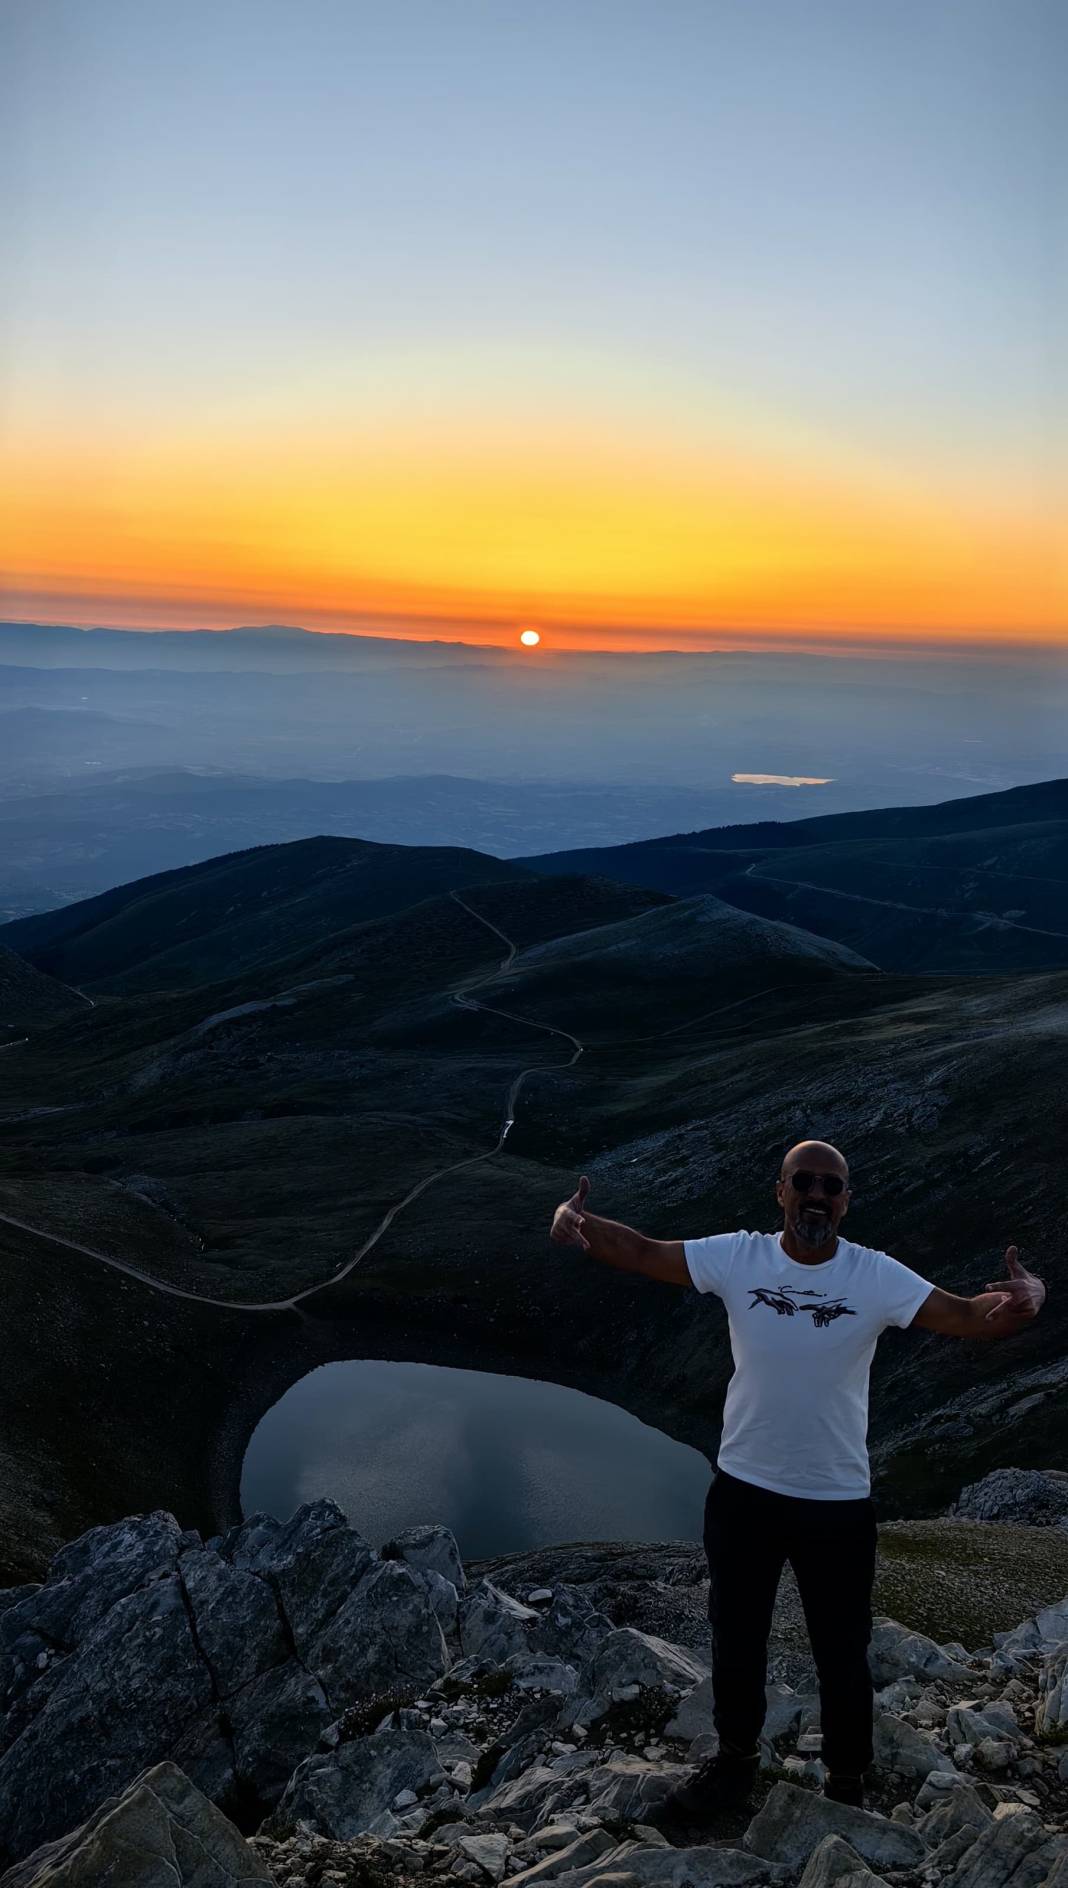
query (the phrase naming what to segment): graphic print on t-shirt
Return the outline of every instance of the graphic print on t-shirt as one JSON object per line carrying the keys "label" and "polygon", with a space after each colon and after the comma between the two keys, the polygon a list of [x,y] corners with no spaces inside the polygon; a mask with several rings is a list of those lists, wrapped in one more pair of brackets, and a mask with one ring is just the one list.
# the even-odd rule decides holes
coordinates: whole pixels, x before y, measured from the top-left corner
{"label": "graphic print on t-shirt", "polygon": [[[857,1315],[854,1309],[841,1298],[828,1301],[825,1293],[787,1286],[754,1288],[746,1288],[752,1293],[751,1310],[760,1304],[770,1307],[780,1316],[794,1316],[798,1311],[811,1313],[814,1327],[825,1328],[837,1318],[846,1315]],[[824,1301],[816,1305],[794,1303],[800,1298],[814,1298]]]}

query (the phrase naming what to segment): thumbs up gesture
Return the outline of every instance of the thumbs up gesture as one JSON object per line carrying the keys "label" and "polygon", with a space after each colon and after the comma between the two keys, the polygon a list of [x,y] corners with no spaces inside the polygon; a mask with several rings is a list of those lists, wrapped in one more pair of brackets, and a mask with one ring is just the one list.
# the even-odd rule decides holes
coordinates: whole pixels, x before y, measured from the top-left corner
{"label": "thumbs up gesture", "polygon": [[583,1210],[588,1196],[590,1184],[588,1178],[583,1176],[575,1193],[570,1199],[560,1204],[555,1211],[550,1237],[553,1242],[574,1245],[589,1252],[590,1247],[583,1231]]}
{"label": "thumbs up gesture", "polygon": [[1011,1246],[1006,1250],[1005,1261],[1007,1276],[986,1286],[986,1291],[997,1295],[998,1301],[986,1315],[987,1321],[996,1320],[1000,1323],[1022,1323],[1036,1317],[1046,1298],[1046,1286],[1041,1279],[1027,1271],[1019,1261],[1017,1246]]}

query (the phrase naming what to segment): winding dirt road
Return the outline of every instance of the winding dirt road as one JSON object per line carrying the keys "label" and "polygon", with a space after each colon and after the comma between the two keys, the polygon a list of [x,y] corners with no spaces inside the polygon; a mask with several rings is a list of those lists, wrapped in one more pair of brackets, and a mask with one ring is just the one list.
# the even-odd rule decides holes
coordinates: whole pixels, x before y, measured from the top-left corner
{"label": "winding dirt road", "polygon": [[[208,1306],[257,1314],[296,1310],[302,1301],[343,1280],[378,1243],[399,1213],[424,1192],[450,1174],[490,1160],[502,1150],[515,1118],[515,1110],[525,1080],[545,1065],[537,1064],[519,1071],[509,1087],[499,1137],[490,1149],[449,1165],[423,1178],[392,1206],[357,1251],[328,1278],[289,1297],[274,1301],[254,1302],[219,1299],[163,1281],[132,1264],[2,1212],[0,1221],[58,1246],[90,1258],[140,1282],[165,1295]],[[553,1066],[571,1068],[584,1052],[584,1043],[570,1032],[479,1003],[470,993],[495,980],[512,966],[518,947],[502,930],[468,904],[456,891],[449,894],[457,904],[496,935],[507,946],[505,958],[489,971],[464,980],[450,998],[459,1007],[470,1010],[483,1009],[571,1043],[572,1052],[565,1062]]]}
{"label": "winding dirt road", "polygon": [[[499,1135],[491,1148],[444,1167],[423,1178],[391,1206],[365,1241],[330,1277],[282,1300],[257,1302],[219,1299],[163,1281],[132,1264],[2,1212],[0,1222],[96,1261],[138,1281],[161,1294],[217,1308],[259,1314],[298,1310],[301,1302],[342,1281],[380,1241],[398,1215],[419,1196],[447,1176],[491,1160],[502,1151],[515,1119],[520,1094],[528,1078],[546,1068],[544,1063],[520,1069],[508,1089]],[[573,1068],[588,1047],[575,1033],[478,1001],[471,993],[507,973],[516,958],[517,944],[453,890],[448,896],[505,944],[507,953],[493,969],[463,980],[450,998],[461,1009],[485,1011],[570,1043],[572,1051],[565,1061],[550,1065],[555,1072]],[[612,1047],[661,1039],[681,1032],[710,1017],[756,1002],[782,986],[773,986],[715,1008],[657,1035],[613,1039]]]}

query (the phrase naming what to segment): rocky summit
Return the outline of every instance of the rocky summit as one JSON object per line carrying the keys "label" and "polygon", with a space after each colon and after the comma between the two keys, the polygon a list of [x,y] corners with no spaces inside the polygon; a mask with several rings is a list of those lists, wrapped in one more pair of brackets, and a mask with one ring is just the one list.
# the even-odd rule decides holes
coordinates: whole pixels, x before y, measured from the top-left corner
{"label": "rocky summit", "polygon": [[579,1585],[549,1577],[503,1585],[466,1574],[453,1536],[438,1525],[412,1529],[376,1550],[325,1500],[281,1523],[262,1514],[207,1542],[161,1511],[95,1529],[57,1553],[43,1582],[0,1591],[0,1888],[224,1888],[232,1882],[279,1888],[363,1888],[431,1881],[597,1888],[1068,1888],[1068,1595],[977,1648],[937,1642],[906,1622],[878,1616],[870,1654],[877,1690],[876,1757],[864,1810],[824,1799],[815,1686],[770,1683],[759,1783],[748,1811],[668,1842],[654,1825],[665,1796],[715,1747],[708,1666],[698,1650],[612,1618]]}

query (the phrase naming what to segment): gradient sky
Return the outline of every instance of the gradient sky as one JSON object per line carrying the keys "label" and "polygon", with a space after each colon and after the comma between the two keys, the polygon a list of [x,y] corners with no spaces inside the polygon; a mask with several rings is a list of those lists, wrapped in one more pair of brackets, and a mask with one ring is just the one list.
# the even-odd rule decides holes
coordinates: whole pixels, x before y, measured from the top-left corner
{"label": "gradient sky", "polygon": [[526,623],[560,646],[712,646],[767,637],[1068,640],[1065,556],[1065,128],[1068,9],[1057,0],[302,0],[40,0],[1,11],[0,557],[8,574],[0,614],[44,620],[194,627],[268,621],[507,641]]}

